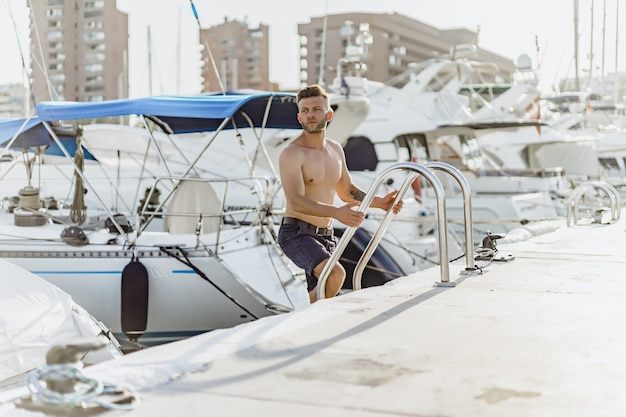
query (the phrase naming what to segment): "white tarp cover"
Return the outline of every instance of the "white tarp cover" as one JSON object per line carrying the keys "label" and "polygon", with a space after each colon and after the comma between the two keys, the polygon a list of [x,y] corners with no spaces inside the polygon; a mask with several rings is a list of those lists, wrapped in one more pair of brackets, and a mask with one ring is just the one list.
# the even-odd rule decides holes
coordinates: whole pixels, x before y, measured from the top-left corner
{"label": "white tarp cover", "polygon": [[39,277],[5,261],[0,261],[1,272],[0,277],[0,381],[20,374],[45,364],[46,355],[49,348],[54,345],[96,338],[102,330],[94,319],[83,309],[75,304],[68,294]]}

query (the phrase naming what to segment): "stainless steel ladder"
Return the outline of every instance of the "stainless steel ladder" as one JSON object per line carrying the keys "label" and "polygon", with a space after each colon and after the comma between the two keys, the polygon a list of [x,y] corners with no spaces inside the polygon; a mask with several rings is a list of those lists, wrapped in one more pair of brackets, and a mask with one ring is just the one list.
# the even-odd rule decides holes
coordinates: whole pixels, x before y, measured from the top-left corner
{"label": "stainless steel ladder", "polygon": [[585,192],[592,190],[601,190],[608,196],[611,203],[611,220],[612,222],[620,218],[621,199],[619,193],[615,187],[608,183],[603,181],[588,181],[580,184],[573,190],[568,199],[567,216],[567,226],[577,225],[579,220],[579,204]]}
{"label": "stainless steel ladder", "polygon": [[[378,190],[387,177],[397,172],[408,172],[407,177],[400,188],[393,205],[401,201],[413,182],[421,175],[429,182],[435,193],[437,208],[438,237],[440,258],[440,280],[434,285],[452,287],[456,285],[455,281],[450,282],[448,255],[448,236],[444,188],[438,178],[432,171],[439,170],[452,175],[460,185],[463,194],[466,250],[466,264],[465,273],[475,272],[472,224],[471,199],[471,194],[468,182],[459,170],[448,164],[440,162],[429,162],[425,164],[420,164],[412,162],[401,162],[392,165],[383,171],[374,181],[368,190],[364,199],[358,207],[358,211],[365,212],[370,206]],[[353,290],[361,289],[361,280],[362,274],[368,262],[390,224],[393,215],[393,210],[388,210],[357,263],[353,276]],[[348,227],[340,239],[334,252],[322,271],[318,280],[317,291],[318,300],[325,298],[325,286],[330,272],[339,260],[355,232],[357,227]]]}

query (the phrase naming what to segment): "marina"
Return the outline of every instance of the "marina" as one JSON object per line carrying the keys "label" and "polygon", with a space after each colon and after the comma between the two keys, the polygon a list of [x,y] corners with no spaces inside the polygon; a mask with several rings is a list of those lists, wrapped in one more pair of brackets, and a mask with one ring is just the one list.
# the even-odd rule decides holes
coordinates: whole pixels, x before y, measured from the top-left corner
{"label": "marina", "polygon": [[[19,51],[30,97],[5,100],[22,93],[0,88],[0,244],[0,417],[234,416],[483,417],[626,416],[623,324],[626,320],[626,224],[624,76],[618,69],[618,17],[615,21],[615,69],[605,70],[605,19],[602,23],[602,67],[578,68],[579,38],[593,36],[594,6],[592,1],[588,28],[579,28],[579,1],[575,0],[571,20],[564,7],[551,27],[564,19],[574,26],[574,78],[555,79],[547,90],[546,62],[558,54],[539,51],[548,45],[535,34],[536,58],[527,51],[511,61],[515,40],[509,35],[504,56],[487,46],[488,22],[511,20],[505,31],[515,32],[513,21],[529,22],[520,9],[512,17],[483,17],[477,29],[450,26],[466,7],[458,5],[441,28],[426,23],[407,2],[398,12],[358,9],[316,14],[314,6],[306,8],[308,22],[295,23],[297,14],[281,3],[281,20],[290,21],[298,54],[297,89],[272,80],[269,29],[251,3],[243,21],[224,14],[222,22],[204,27],[199,17],[213,17],[221,6],[199,11],[191,0],[186,23],[160,25],[156,36],[178,37],[176,49],[151,39],[150,24],[166,5],[151,12],[142,81],[130,69],[146,47],[137,48],[137,4],[112,1],[28,1],[28,24],[18,24],[6,1],[16,31],[30,29],[30,54]],[[297,224],[331,241],[327,264],[315,264],[316,291],[285,241],[283,223]],[[165,68],[157,52],[179,67],[162,94],[153,94],[153,77]],[[322,96],[302,97],[301,87],[320,84]],[[183,81],[195,84],[192,93],[179,93]],[[181,54],[184,45],[194,47],[193,61]],[[282,48],[280,66],[288,68],[287,48]],[[135,95],[145,80],[150,93]],[[561,41],[559,56],[572,55]],[[475,11],[496,9],[476,3]],[[608,8],[619,16],[619,1]]]}

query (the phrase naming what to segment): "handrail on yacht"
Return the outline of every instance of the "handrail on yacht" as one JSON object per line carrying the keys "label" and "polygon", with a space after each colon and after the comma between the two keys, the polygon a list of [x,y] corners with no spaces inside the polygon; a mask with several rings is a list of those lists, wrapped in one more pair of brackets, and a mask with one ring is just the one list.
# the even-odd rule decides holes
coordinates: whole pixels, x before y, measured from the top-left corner
{"label": "handrail on yacht", "polygon": [[[230,184],[235,183],[243,183],[252,182],[256,184],[260,181],[264,181],[267,190],[271,181],[269,177],[236,177],[214,178],[178,177],[158,177],[146,195],[144,204],[140,208],[138,213],[140,217],[146,217],[146,219],[137,233],[138,235],[145,231],[149,223],[157,216],[190,217],[198,218],[199,225],[203,218],[219,218],[219,224],[216,231],[215,248],[214,250],[217,255],[219,249],[220,237],[226,217],[244,214],[259,214],[261,210],[261,206],[254,206],[250,208],[236,208],[227,210],[225,206]],[[198,212],[187,212],[172,210],[162,211],[168,201],[170,201],[175,192],[184,182],[191,182],[208,184],[219,183],[224,183],[223,190],[221,197],[204,195],[199,198],[215,198],[219,200],[219,208],[210,212],[196,211]],[[159,204],[156,208],[148,209],[148,202],[156,191],[160,183],[163,182],[174,184],[174,186]],[[196,231],[197,236],[201,233],[198,229]]]}
{"label": "handrail on yacht", "polygon": [[[365,212],[370,206],[378,189],[383,183],[387,177],[396,172],[405,171],[410,172],[399,190],[393,205],[401,200],[413,182],[421,175],[430,183],[435,193],[437,205],[437,214],[440,260],[440,281],[435,285],[446,286],[455,286],[455,282],[450,282],[449,275],[446,211],[444,190],[442,184],[432,170],[424,165],[412,162],[401,162],[392,165],[383,171],[374,181],[368,190],[364,199],[358,207],[358,211]],[[393,215],[393,210],[388,210],[358,262],[353,277],[353,286],[355,290],[360,289],[362,271],[388,228]],[[318,300],[325,298],[325,285],[331,270],[336,264],[356,231],[357,227],[347,227],[329,260],[323,269],[318,280],[317,291]],[[452,170],[448,164],[433,164],[432,169],[442,169],[456,177],[456,172]],[[457,178],[463,189],[467,185],[462,179]],[[473,248],[469,254],[472,259],[471,263],[473,266]],[[469,200],[469,186],[465,192]],[[469,228],[471,236],[471,224]]]}
{"label": "handrail on yacht", "polygon": [[567,226],[577,225],[578,221],[579,204],[585,192],[592,190],[602,190],[609,197],[611,204],[611,212],[612,216],[611,221],[618,220],[620,216],[621,198],[619,193],[613,185],[603,181],[588,181],[580,184],[573,190],[568,199],[567,220]]}

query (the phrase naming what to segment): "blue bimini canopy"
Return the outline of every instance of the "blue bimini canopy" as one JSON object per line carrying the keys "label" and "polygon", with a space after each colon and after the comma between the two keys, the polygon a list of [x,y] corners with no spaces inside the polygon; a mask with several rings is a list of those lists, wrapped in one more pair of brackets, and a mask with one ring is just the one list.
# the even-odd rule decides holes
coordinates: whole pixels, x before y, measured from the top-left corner
{"label": "blue bimini canopy", "polygon": [[294,129],[302,128],[297,119],[296,95],[292,93],[283,93],[265,92],[263,93],[232,93],[221,95],[216,94],[191,96],[159,96],[135,99],[126,99],[97,102],[41,102],[36,107],[37,115],[44,121],[64,121],[134,115],[139,115],[147,117],[159,124],[168,133],[186,133],[218,130],[226,119],[230,119],[223,129],[255,127]]}
{"label": "blue bimini canopy", "polygon": [[0,143],[5,147],[14,138],[16,134],[18,135],[11,147],[18,149],[49,145],[52,140],[46,129],[41,123],[41,119],[35,118],[20,118],[0,119]]}
{"label": "blue bimini canopy", "polygon": [[[45,154],[50,155],[65,156],[59,146],[54,140],[40,119],[36,117],[31,118],[18,118],[0,119],[0,147],[6,147],[10,144],[10,149],[19,150],[32,150],[39,147],[45,148]],[[54,126],[53,128],[65,148],[72,157],[75,153],[77,148],[76,137],[76,131],[73,126]],[[83,147],[82,148],[85,160],[95,160],[92,154]]]}

